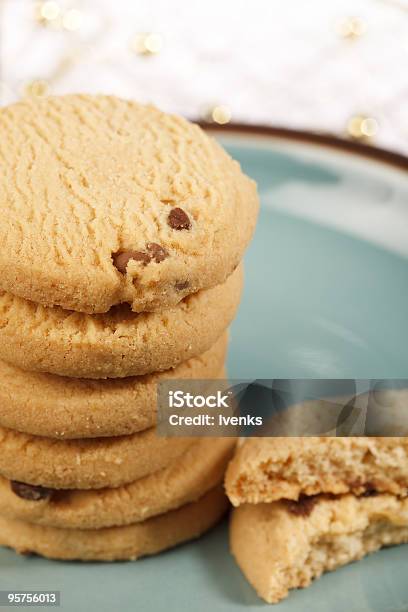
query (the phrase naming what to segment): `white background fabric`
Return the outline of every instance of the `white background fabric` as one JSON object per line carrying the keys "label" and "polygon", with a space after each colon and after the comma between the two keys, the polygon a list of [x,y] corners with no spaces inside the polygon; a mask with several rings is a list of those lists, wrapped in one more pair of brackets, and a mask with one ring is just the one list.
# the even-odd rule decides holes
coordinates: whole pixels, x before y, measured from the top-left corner
{"label": "white background fabric", "polygon": [[[161,107],[194,118],[202,117],[206,110],[217,104],[228,105],[233,121],[268,124],[330,132],[343,136],[349,117],[361,113],[375,118],[380,126],[374,144],[408,153],[408,4],[407,0],[128,0],[57,0],[62,12],[72,9],[80,10],[82,22],[77,31],[41,26],[34,16],[34,2],[30,0],[0,0],[0,58],[1,102],[5,103],[20,97],[26,83],[34,79],[47,79],[52,93],[77,91],[108,92],[152,102]],[[157,55],[149,57],[136,55],[129,44],[138,32],[157,32],[163,37],[163,48]],[[356,41],[340,37],[338,27],[352,16],[361,18],[365,31]]]}

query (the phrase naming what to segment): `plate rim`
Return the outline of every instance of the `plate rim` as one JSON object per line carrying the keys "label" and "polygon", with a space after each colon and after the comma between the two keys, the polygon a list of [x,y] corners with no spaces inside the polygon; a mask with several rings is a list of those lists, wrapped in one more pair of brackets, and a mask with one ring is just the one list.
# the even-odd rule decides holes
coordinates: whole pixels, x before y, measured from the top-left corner
{"label": "plate rim", "polygon": [[274,126],[269,126],[261,124],[248,124],[232,122],[224,125],[206,122],[200,122],[199,125],[208,132],[216,132],[218,135],[223,133],[232,135],[251,136],[286,140],[292,142],[298,142],[320,146],[338,150],[382,163],[392,167],[408,171],[408,157],[402,153],[393,151],[362,142],[350,140],[336,136],[330,133],[317,132]]}

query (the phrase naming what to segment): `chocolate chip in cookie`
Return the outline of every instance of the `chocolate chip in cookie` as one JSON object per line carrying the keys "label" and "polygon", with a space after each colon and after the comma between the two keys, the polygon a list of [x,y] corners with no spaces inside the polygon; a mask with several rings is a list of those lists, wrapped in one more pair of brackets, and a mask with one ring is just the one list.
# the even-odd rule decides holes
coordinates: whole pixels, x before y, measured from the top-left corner
{"label": "chocolate chip in cookie", "polygon": [[182,291],[188,288],[189,286],[189,282],[187,281],[180,281],[175,284],[175,289],[178,291]]}
{"label": "chocolate chip in cookie", "polygon": [[112,256],[114,266],[116,267],[118,271],[125,275],[127,267],[130,260],[133,260],[139,262],[144,266],[148,265],[152,261],[159,263],[166,259],[169,255],[168,251],[159,244],[150,242],[146,244],[146,251],[132,251],[134,250],[119,251]]}
{"label": "chocolate chip in cookie", "polygon": [[148,253],[141,251],[125,250],[127,251],[120,251],[112,255],[114,265],[120,273],[125,274],[126,272],[127,266],[130,260],[140,262],[144,265],[146,265],[151,261],[151,257]]}
{"label": "chocolate chip in cookie", "polygon": [[306,517],[310,515],[314,507],[317,502],[317,496],[300,496],[298,501],[289,500],[285,500],[286,507],[289,512],[297,516]]}
{"label": "chocolate chip in cookie", "polygon": [[176,207],[171,210],[168,216],[168,223],[171,228],[178,231],[183,230],[189,230],[191,227],[191,222],[188,215],[182,208]]}
{"label": "chocolate chip in cookie", "polygon": [[147,253],[150,258],[150,260],[154,260],[156,263],[160,263],[168,257],[169,255],[168,251],[162,246],[156,243],[147,243],[146,248]]}
{"label": "chocolate chip in cookie", "polygon": [[378,492],[376,488],[375,484],[370,481],[368,481],[367,483],[366,481],[364,488],[364,492],[362,493],[362,497],[370,497],[378,495]]}
{"label": "chocolate chip in cookie", "polygon": [[19,497],[26,500],[31,501],[38,501],[51,498],[54,492],[53,490],[48,488],[36,485],[32,485],[24,483],[17,481],[10,481],[10,485],[13,492]]}

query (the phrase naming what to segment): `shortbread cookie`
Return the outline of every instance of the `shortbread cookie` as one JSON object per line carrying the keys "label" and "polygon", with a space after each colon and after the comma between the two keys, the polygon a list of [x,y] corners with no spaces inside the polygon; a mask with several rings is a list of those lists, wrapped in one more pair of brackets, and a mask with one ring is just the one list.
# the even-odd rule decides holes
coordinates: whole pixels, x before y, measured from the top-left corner
{"label": "shortbread cookie", "polygon": [[203,496],[209,490],[222,482],[227,463],[231,456],[235,443],[234,438],[203,438],[194,444],[178,459],[162,470],[116,489],[55,491],[12,482],[0,477],[0,516],[64,529],[96,529],[113,526],[125,525],[143,521],[153,516],[164,513],[196,500]]}
{"label": "shortbread cookie", "polygon": [[233,511],[230,526],[230,539],[232,552],[243,573],[261,597],[270,603],[275,603],[287,596],[290,589],[307,586],[324,572],[333,570],[352,561],[358,560],[382,547],[408,542],[408,498],[400,499],[387,493],[372,497],[356,497],[349,494],[336,498],[328,498],[321,496],[306,499],[306,504],[280,501],[269,504],[244,505]]}
{"label": "shortbread cookie", "polygon": [[226,491],[233,505],[237,506],[243,503],[253,503],[270,502],[283,498],[297,500],[301,494],[312,495],[320,493],[340,494],[349,492],[360,494],[369,491],[387,492],[402,496],[408,495],[408,438],[342,437],[328,438],[305,437],[299,438],[275,438],[248,438],[241,444],[228,468],[226,476]]}
{"label": "shortbread cookie", "polygon": [[2,171],[0,177],[0,198],[2,205],[0,224],[0,286],[5,291],[48,306],[59,305],[66,309],[90,313],[107,312],[111,306],[126,302],[137,312],[163,309],[174,305],[187,295],[223,282],[239,262],[254,230],[258,208],[255,183],[242,173],[239,165],[210,137],[198,127],[179,117],[165,114],[154,108],[107,96],[71,95],[28,100],[0,109]]}
{"label": "shortbread cookie", "polygon": [[68,530],[42,526],[0,517],[0,545],[7,546],[22,554],[35,553],[49,558],[71,560],[96,561],[133,560],[143,556],[154,554],[175,546],[181,543],[198,537],[217,523],[227,510],[228,501],[221,486],[217,486],[197,501],[172,511],[132,525],[91,530]]}
{"label": "shortbread cookie", "polygon": [[124,304],[106,314],[90,315],[65,311],[58,307],[49,308],[0,292],[0,358],[22,369],[52,373],[66,376],[91,378],[124,377],[166,370],[208,350],[224,332],[234,317],[239,303],[242,285],[242,270],[241,265],[223,284],[187,297],[177,305],[163,312],[135,314]]}
{"label": "shortbread cookie", "polygon": [[201,355],[182,363],[174,369],[139,377],[103,380],[75,379],[49,374],[28,372],[0,361],[0,426],[9,428],[34,435],[68,439],[126,435],[145,430],[155,425],[157,416],[157,384],[166,379],[214,379],[220,377],[225,378],[224,362],[227,343],[227,334],[223,334],[213,347]]}
{"label": "shortbread cookie", "polygon": [[54,440],[49,438],[32,436],[4,428],[0,428],[0,474],[11,480],[58,489],[94,489],[106,487],[118,487],[153,473],[163,468],[183,454],[190,445],[197,442],[197,438],[165,437],[158,436],[155,428],[127,436],[100,439],[66,440]]}

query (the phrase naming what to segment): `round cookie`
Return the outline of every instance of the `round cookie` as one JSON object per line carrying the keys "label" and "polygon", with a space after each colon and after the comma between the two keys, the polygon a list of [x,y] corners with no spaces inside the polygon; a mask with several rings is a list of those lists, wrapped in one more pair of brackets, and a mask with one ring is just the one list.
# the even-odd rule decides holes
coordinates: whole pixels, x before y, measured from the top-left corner
{"label": "round cookie", "polygon": [[9,518],[52,527],[68,529],[97,529],[136,523],[169,511],[199,499],[209,490],[222,482],[225,470],[235,445],[235,438],[202,438],[195,444],[191,445],[181,457],[163,469],[129,484],[114,489],[53,491],[17,484],[0,477],[0,515]]}
{"label": "round cookie", "polygon": [[160,470],[182,455],[191,444],[197,443],[197,438],[159,437],[155,428],[127,436],[100,439],[66,440],[55,440],[48,438],[32,436],[4,428],[0,428],[0,474],[11,480],[58,489],[96,489],[106,487],[116,487],[131,482]]}
{"label": "round cookie", "polygon": [[66,311],[58,307],[50,308],[16,297],[9,293],[0,293],[0,359],[26,370],[46,372],[73,377],[98,378],[135,376],[169,369],[209,349],[223,333],[234,317],[239,303],[243,278],[242,268],[240,265],[224,284],[197,293],[187,297],[177,305],[163,312],[135,314],[124,305],[115,308],[107,314],[91,315]]}
{"label": "round cookie", "polygon": [[71,560],[97,561],[134,560],[140,557],[157,553],[200,536],[218,522],[228,508],[228,502],[221,485],[207,492],[200,500],[172,511],[132,525],[94,530],[67,530],[37,525],[0,517],[0,545],[7,546],[22,554],[35,553],[49,558]]}
{"label": "round cookie", "polygon": [[74,379],[50,374],[29,372],[21,370],[0,360],[0,426],[39,436],[68,439],[126,435],[147,429],[155,425],[157,413],[157,384],[164,379],[211,379],[226,376],[223,367],[227,345],[226,332],[210,349],[201,355],[190,359],[180,364],[174,369],[143,376],[104,380]]}
{"label": "round cookie", "polygon": [[90,313],[107,312],[111,306],[126,302],[137,312],[162,309],[175,305],[186,295],[222,283],[239,262],[254,230],[258,208],[255,183],[243,174],[239,165],[210,137],[198,127],[179,117],[165,114],[154,108],[108,96],[70,95],[26,100],[0,109],[2,170],[0,178],[0,198],[2,205],[0,224],[0,287],[5,291],[48,306],[59,305],[66,309]]}

